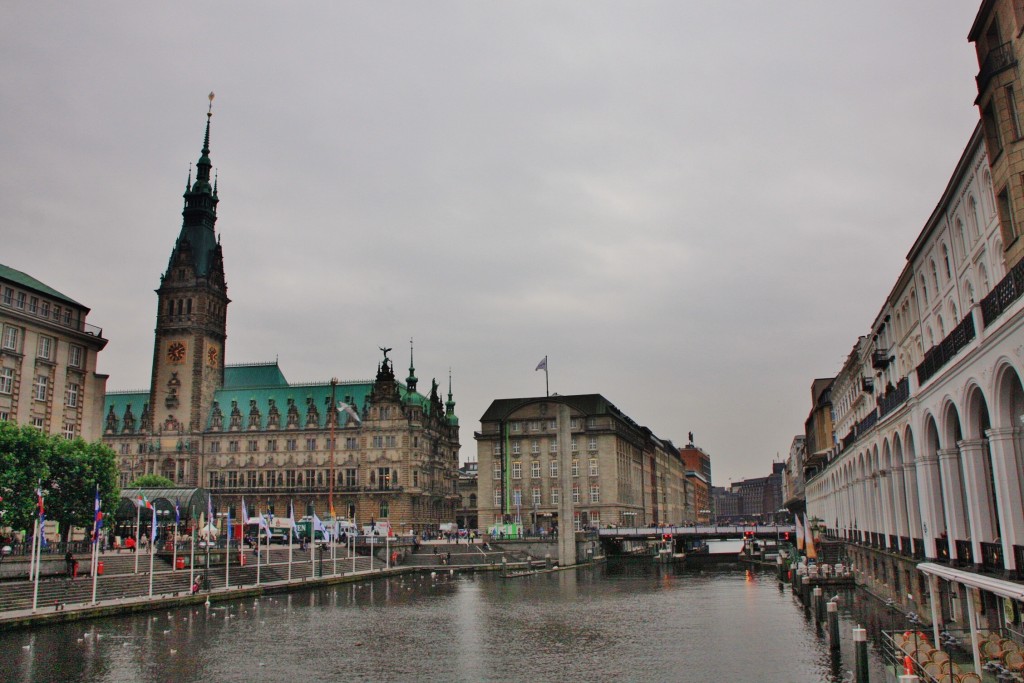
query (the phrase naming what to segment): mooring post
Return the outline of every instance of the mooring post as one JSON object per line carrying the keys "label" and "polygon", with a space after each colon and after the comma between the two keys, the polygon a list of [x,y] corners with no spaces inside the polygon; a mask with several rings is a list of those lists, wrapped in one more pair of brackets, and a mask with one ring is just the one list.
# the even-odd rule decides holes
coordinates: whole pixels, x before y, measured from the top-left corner
{"label": "mooring post", "polygon": [[813,597],[812,601],[815,621],[816,625],[820,625],[823,620],[823,591],[822,587],[818,586],[813,589]]}
{"label": "mooring post", "polygon": [[853,636],[855,655],[855,683],[869,683],[867,640],[866,630],[860,626],[853,628]]}
{"label": "mooring post", "polygon": [[840,635],[838,613],[838,604],[833,600],[827,601],[827,615],[830,649],[833,652],[838,652],[840,649]]}

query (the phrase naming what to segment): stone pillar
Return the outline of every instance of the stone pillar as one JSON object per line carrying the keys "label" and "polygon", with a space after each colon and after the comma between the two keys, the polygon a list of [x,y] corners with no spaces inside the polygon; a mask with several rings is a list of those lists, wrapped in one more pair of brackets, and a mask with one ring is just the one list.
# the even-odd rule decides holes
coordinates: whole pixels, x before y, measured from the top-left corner
{"label": "stone pillar", "polygon": [[1018,429],[988,429],[989,446],[995,486],[997,510],[1000,526],[1004,565],[1005,569],[1011,572],[1016,572],[1023,569],[1017,566],[1013,546],[1024,544],[1024,504],[1021,493],[1022,474],[1020,465],[1022,450],[1019,442],[1021,435]]}
{"label": "stone pillar", "polygon": [[937,453],[941,474],[942,493],[946,517],[946,523],[948,534],[950,563],[959,560],[955,540],[966,540],[968,533],[968,528],[962,492],[961,473],[958,449],[939,449]]}
{"label": "stone pillar", "polygon": [[914,463],[904,463],[903,468],[904,475],[903,480],[907,511],[908,533],[911,538],[924,538],[921,524],[921,506],[918,494],[920,486],[917,469]]}
{"label": "stone pillar", "polygon": [[570,566],[576,564],[576,552],[574,518],[574,506],[572,498],[573,481],[571,464],[572,460],[571,412],[569,406],[563,403],[559,403],[557,416],[558,432],[559,479],[560,489],[558,543],[560,566]]}
{"label": "stone pillar", "polygon": [[891,491],[889,472],[886,470],[881,470],[876,474],[877,488],[880,500],[880,519],[881,517],[880,531],[883,537],[883,548],[892,549],[890,542],[890,536],[895,535],[893,519],[893,502]]}
{"label": "stone pillar", "polygon": [[[901,538],[910,536],[907,515],[907,502],[904,478],[904,467],[900,464],[894,464],[890,471],[890,485],[894,507],[894,524],[895,534]],[[908,552],[910,548],[901,548],[904,552]]]}
{"label": "stone pillar", "polygon": [[922,537],[924,541],[926,558],[933,559],[937,557],[935,541],[946,529],[946,524],[942,508],[941,488],[937,456],[921,456],[916,461],[917,478],[920,496],[920,512],[922,520]]}
{"label": "stone pillar", "polygon": [[981,542],[994,542],[996,535],[994,500],[989,475],[990,466],[987,443],[984,439],[962,440],[958,443],[963,474],[966,508],[969,512],[969,526],[974,565],[982,565],[982,557]]}

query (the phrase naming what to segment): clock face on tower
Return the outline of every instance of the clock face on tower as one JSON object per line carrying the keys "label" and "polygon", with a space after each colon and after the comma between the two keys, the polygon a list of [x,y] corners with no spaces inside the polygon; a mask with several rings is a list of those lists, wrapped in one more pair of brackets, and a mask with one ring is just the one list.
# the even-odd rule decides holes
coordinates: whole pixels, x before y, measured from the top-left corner
{"label": "clock face on tower", "polygon": [[167,348],[167,358],[172,363],[179,364],[184,362],[186,354],[186,344],[181,341],[174,341],[169,344]]}

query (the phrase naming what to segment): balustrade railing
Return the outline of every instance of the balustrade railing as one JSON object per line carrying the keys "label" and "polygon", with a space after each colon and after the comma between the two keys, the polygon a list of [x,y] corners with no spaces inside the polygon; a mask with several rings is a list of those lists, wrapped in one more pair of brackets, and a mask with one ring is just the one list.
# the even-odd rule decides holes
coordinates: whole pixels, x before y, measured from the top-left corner
{"label": "balustrade railing", "polygon": [[1024,294],[1024,260],[1020,260],[980,303],[983,321],[986,328],[1012,304]]}
{"label": "balustrade railing", "polygon": [[922,361],[916,369],[919,387],[933,376],[975,338],[976,334],[972,315],[968,315],[937,345],[933,347],[926,352]]}
{"label": "balustrade railing", "polygon": [[1004,569],[1003,552],[1001,543],[997,543],[981,542],[982,565],[984,569],[996,572],[1000,572]]}
{"label": "balustrade railing", "polygon": [[909,379],[905,377],[899,381],[894,389],[880,396],[877,402],[880,417],[883,417],[897,408],[908,400],[909,396]]}
{"label": "balustrade railing", "polygon": [[974,562],[972,543],[970,541],[957,539],[955,543],[958,561],[962,563],[973,564]]}

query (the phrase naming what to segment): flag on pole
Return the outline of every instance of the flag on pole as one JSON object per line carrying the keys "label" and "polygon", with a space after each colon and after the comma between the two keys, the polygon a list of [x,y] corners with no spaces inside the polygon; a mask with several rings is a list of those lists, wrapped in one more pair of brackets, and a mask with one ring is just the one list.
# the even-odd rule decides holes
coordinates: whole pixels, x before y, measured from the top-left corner
{"label": "flag on pole", "polygon": [[313,518],[313,530],[311,541],[315,540],[315,531],[320,531],[323,535],[323,537],[326,541],[328,538],[328,534],[327,530],[325,526],[319,518],[314,511]]}
{"label": "flag on pole", "polygon": [[179,501],[177,498],[175,501],[175,521],[176,525],[180,524],[180,508]]}
{"label": "flag on pole", "polygon": [[232,536],[232,525],[230,512],[230,508],[229,508],[226,515],[226,524],[227,542],[229,543]]}
{"label": "flag on pole", "polygon": [[338,401],[338,409],[345,412],[357,422],[361,423],[361,419],[357,411],[353,407],[348,404],[344,402]]}
{"label": "flag on pole", "polygon": [[294,509],[293,504],[290,500],[289,507],[289,517],[291,528],[292,529],[291,534],[292,538],[289,539],[289,544],[297,534],[296,529],[296,522],[294,516]]}
{"label": "flag on pole", "polygon": [[151,543],[151,550],[156,540],[157,530],[157,511],[154,505],[151,509],[152,509],[152,519],[150,539]]}
{"label": "flag on pole", "polygon": [[814,542],[812,530],[805,513],[804,522],[804,530],[806,537],[805,542],[807,559],[817,559],[817,555]]}
{"label": "flag on pole", "polygon": [[249,518],[246,505],[243,496],[241,503],[241,508],[242,510],[241,517],[243,525],[248,523]]}
{"label": "flag on pole", "polygon": [[547,370],[547,365],[548,359],[546,355],[543,360],[539,362],[534,371]]}
{"label": "flag on pole", "polygon": [[97,485],[94,506],[94,527],[92,535],[92,542],[95,543],[98,541],[101,528],[102,528],[103,515],[101,511],[101,502],[98,483]]}
{"label": "flag on pole", "polygon": [[803,527],[799,514],[794,516],[795,528],[795,539],[798,552],[803,552],[805,545],[805,541]]}
{"label": "flag on pole", "polygon": [[271,536],[269,525],[265,517],[257,511],[258,523],[260,530],[263,530],[267,534],[268,544]]}
{"label": "flag on pole", "polygon": [[139,493],[137,499],[137,507],[144,507],[148,509],[153,509],[152,503],[141,493]]}
{"label": "flag on pole", "polygon": [[213,514],[212,507],[212,498],[208,494],[207,503],[207,517],[209,525],[213,525],[215,519]]}
{"label": "flag on pole", "polygon": [[41,547],[48,547],[48,544],[45,533],[45,521],[44,498],[41,487],[41,481],[40,485],[37,489],[37,500],[39,520],[39,530]]}

